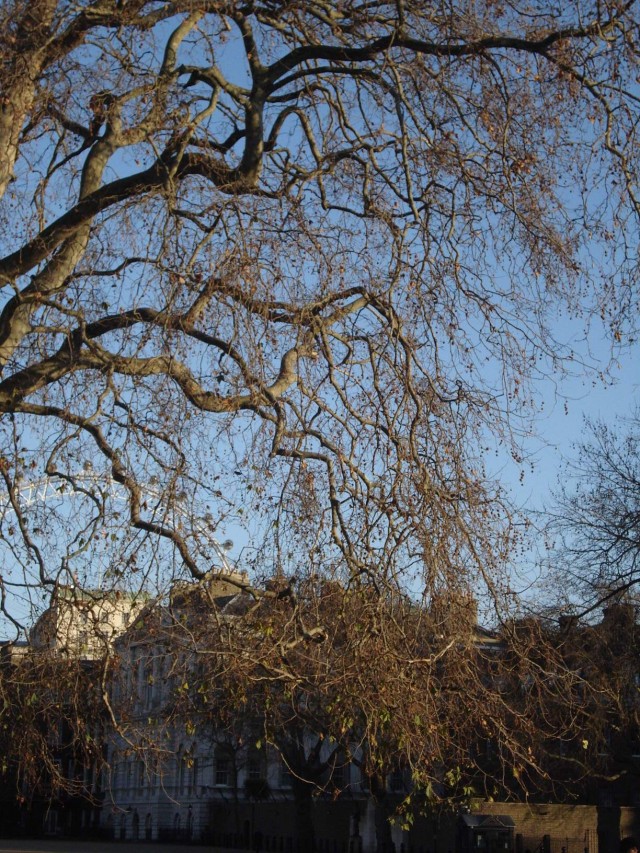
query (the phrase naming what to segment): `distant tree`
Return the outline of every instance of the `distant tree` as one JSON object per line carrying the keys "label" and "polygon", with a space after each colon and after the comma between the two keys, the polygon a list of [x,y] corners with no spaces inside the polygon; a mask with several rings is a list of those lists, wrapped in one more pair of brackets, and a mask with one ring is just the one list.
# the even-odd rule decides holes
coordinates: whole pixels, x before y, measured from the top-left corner
{"label": "distant tree", "polygon": [[567,463],[567,474],[549,514],[548,531],[552,541],[553,576],[561,582],[553,585],[556,590],[565,589],[570,593],[569,604],[577,611],[591,612],[610,601],[614,603],[626,593],[633,597],[640,580],[640,413],[636,410],[631,416],[620,420],[614,425],[599,421],[587,421],[587,439],[577,446],[575,457]]}
{"label": "distant tree", "polygon": [[585,620],[564,616],[557,632],[556,643],[571,668],[580,675],[584,686],[579,690],[580,701],[575,704],[576,723],[573,733],[550,747],[550,777],[563,776],[573,796],[592,802],[601,802],[601,793],[609,791],[617,803],[633,802],[640,774],[640,702],[638,696],[638,664],[640,648],[640,631],[637,608],[631,601],[623,598],[607,601],[601,620],[595,621],[593,613]]}

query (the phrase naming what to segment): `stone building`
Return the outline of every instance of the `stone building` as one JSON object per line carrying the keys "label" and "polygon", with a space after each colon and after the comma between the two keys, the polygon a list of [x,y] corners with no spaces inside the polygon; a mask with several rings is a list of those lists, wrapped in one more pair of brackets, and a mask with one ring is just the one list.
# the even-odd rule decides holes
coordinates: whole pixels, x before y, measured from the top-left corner
{"label": "stone building", "polygon": [[30,633],[30,645],[37,649],[49,649],[58,654],[86,660],[98,659],[109,650],[116,638],[126,631],[148,600],[144,595],[133,595],[118,591],[84,590],[77,586],[59,586],[55,589],[50,605],[35,623]]}

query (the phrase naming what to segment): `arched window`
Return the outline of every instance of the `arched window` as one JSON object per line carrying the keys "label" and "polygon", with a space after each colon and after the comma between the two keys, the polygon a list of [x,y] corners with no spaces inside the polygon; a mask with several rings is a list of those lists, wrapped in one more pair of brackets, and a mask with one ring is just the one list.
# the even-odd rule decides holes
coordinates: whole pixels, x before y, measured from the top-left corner
{"label": "arched window", "polygon": [[132,836],[134,841],[137,841],[139,837],[139,827],[140,821],[138,811],[134,810],[133,814],[132,823]]}
{"label": "arched window", "polygon": [[148,812],[145,819],[145,841],[152,841],[152,816],[150,812]]}

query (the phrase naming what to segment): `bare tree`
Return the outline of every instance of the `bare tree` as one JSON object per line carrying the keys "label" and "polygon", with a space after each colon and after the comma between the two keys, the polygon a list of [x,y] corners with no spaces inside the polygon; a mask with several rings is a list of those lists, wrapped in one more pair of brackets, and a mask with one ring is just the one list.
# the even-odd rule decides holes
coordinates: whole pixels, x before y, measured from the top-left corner
{"label": "bare tree", "polygon": [[[465,621],[425,636],[421,621],[441,600],[463,600],[472,592],[495,608],[509,598],[504,565],[512,542],[508,508],[483,468],[487,444],[501,441],[515,456],[532,407],[530,382],[573,356],[549,332],[558,305],[605,321],[621,339],[635,299],[638,158],[637,13],[636,3],[507,4],[313,0],[230,2],[131,0],[6,0],[0,13],[0,231],[2,235],[0,345],[2,611],[19,631],[46,590],[139,585],[156,594],[181,573],[200,580],[221,558],[211,537],[240,523],[252,540],[231,583],[252,602],[232,623],[220,621],[205,650],[237,682],[247,667],[247,642],[256,644],[251,682],[295,690],[301,711],[311,700],[335,736],[367,743],[370,776],[403,761],[425,791],[438,788],[445,759],[453,789],[469,776],[492,780],[498,771],[464,765],[478,731],[500,740],[502,770],[536,765],[526,746],[535,691],[508,701],[485,675],[492,656],[480,652]],[[525,642],[518,659],[541,693],[564,686],[554,664],[540,662]],[[319,577],[355,597],[337,621],[313,594]]]}
{"label": "bare tree", "polygon": [[[626,248],[637,219],[637,15],[635,3],[538,5],[395,2],[193,2],[14,0],[3,4],[0,136],[3,307],[0,319],[4,571],[2,604],[8,617],[25,621],[15,598],[87,574],[100,547],[114,581],[146,576],[151,565],[201,576],[217,558],[211,551],[211,530],[224,530],[231,518],[251,520],[256,563],[268,570],[294,564],[382,585],[402,583],[425,593],[461,577],[498,595],[496,575],[509,543],[507,514],[482,469],[486,430],[512,445],[529,403],[528,380],[569,356],[549,334],[545,310],[561,299],[577,310],[601,309],[620,337],[636,259]],[[47,475],[77,500],[26,510],[21,489]],[[114,482],[126,497],[126,511],[110,489]],[[189,522],[198,505],[207,524]]]}
{"label": "bare tree", "polygon": [[[3,760],[0,769],[0,783],[7,786],[7,798],[25,807],[25,814],[34,809],[46,810],[53,805],[69,806],[72,801],[82,801],[86,809],[89,803],[97,807],[101,801],[100,775],[104,767],[103,744],[108,727],[101,695],[100,668],[94,664],[65,656],[52,656],[40,650],[3,645],[0,663],[0,723],[2,735]],[[11,832],[17,829],[18,821],[11,827],[7,816],[7,827]]]}
{"label": "bare tree", "polygon": [[588,438],[576,448],[575,458],[567,463],[567,477],[549,514],[548,531],[553,543],[554,578],[562,581],[562,588],[571,590],[574,598],[566,603],[576,610],[590,613],[610,601],[633,600],[640,577],[640,420],[637,412],[612,426],[600,421],[587,422]]}
{"label": "bare tree", "polygon": [[[604,706],[599,697],[607,691],[600,678],[591,685],[574,659],[570,660],[562,643],[537,620],[506,624],[499,633],[479,630],[472,602],[452,599],[428,610],[405,598],[376,595],[372,589],[350,589],[336,583],[302,584],[295,590],[282,585],[277,596],[254,603],[244,594],[220,611],[197,584],[188,608],[174,611],[169,647],[176,659],[177,689],[167,700],[174,723],[202,740],[213,737],[249,748],[275,749],[290,772],[298,841],[306,850],[314,847],[313,801],[319,791],[338,794],[346,776],[335,768],[358,767],[358,782],[374,798],[379,849],[390,843],[390,818],[410,820],[418,812],[468,802],[471,797],[572,796],[589,772],[581,746],[573,756],[569,775],[566,763],[549,761],[549,753],[580,742],[585,737],[587,712]],[[304,624],[324,625],[324,635],[305,636]],[[124,729],[132,724],[125,713],[118,716]]]}

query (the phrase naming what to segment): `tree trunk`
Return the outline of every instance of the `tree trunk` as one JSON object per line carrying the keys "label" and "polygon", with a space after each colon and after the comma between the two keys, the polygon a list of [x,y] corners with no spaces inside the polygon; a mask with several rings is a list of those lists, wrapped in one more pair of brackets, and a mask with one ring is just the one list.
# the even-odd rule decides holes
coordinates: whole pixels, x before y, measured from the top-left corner
{"label": "tree trunk", "polygon": [[390,806],[384,778],[372,777],[370,781],[371,791],[374,801],[375,808],[374,819],[376,838],[376,853],[394,853],[394,846],[391,832],[390,815]]}
{"label": "tree trunk", "polygon": [[313,821],[313,802],[312,795],[314,786],[294,777],[292,788],[294,799],[294,817],[295,823],[294,827],[296,844],[296,849],[301,853],[311,853],[316,849],[315,838],[315,831]]}
{"label": "tree trunk", "polygon": [[[6,40],[1,47],[5,59],[0,86],[2,93],[0,100],[0,199],[4,194],[13,177],[13,170],[18,155],[20,135],[27,116],[32,107],[38,79],[42,72],[50,26],[56,9],[56,0],[33,0],[27,3],[15,4],[12,15],[9,7],[3,10],[2,26]],[[13,16],[14,31],[10,33],[9,26]]]}

